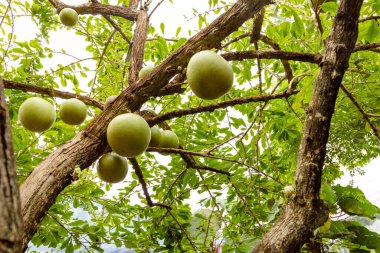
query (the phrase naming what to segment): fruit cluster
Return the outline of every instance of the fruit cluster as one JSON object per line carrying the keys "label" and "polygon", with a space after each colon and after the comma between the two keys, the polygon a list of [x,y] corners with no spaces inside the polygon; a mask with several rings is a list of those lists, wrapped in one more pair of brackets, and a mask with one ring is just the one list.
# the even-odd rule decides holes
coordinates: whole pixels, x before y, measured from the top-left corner
{"label": "fruit cluster", "polygon": [[[131,113],[125,113],[117,116],[110,121],[107,128],[107,140],[112,152],[103,155],[99,160],[97,166],[97,173],[100,179],[109,183],[117,183],[122,181],[126,177],[128,169],[126,157],[132,158],[142,154],[148,147],[171,148],[178,148],[179,144],[179,140],[177,136],[173,131],[167,130],[162,130],[157,126],[150,127],[143,117],[137,114]],[[187,67],[187,77],[189,85],[194,94],[200,98],[205,99],[216,99],[222,96],[228,92],[232,86],[233,82],[233,72],[231,67],[226,60],[213,51],[206,50],[194,54],[190,60]],[[32,97],[23,102],[19,109],[19,119],[21,123],[26,129],[36,132],[42,132],[47,130],[54,124],[56,117],[56,113],[53,105],[44,99],[37,97]],[[66,123],[72,125],[77,125],[83,123],[87,114],[87,107],[83,102],[74,98],[65,101],[60,108],[60,118]],[[65,8],[60,11],[59,16],[62,23],[67,26],[74,26],[78,20],[78,15],[76,11],[70,8]],[[139,80],[149,76],[153,70],[155,66],[149,65],[139,71]],[[113,103],[118,96],[114,95],[107,98],[105,102],[105,109]],[[161,152],[162,155],[168,155],[164,152]]]}

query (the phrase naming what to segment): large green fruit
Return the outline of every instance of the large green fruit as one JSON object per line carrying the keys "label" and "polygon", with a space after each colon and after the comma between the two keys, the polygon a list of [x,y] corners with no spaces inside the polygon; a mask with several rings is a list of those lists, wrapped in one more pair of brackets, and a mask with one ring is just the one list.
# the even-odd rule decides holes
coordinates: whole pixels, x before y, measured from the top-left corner
{"label": "large green fruit", "polygon": [[97,173],[99,178],[105,182],[110,183],[116,183],[120,182],[126,177],[128,169],[127,160],[123,157],[120,156],[115,153],[111,152],[111,153],[104,154],[99,160],[97,167]]}
{"label": "large green fruit", "polygon": [[21,105],[19,109],[19,119],[24,128],[34,132],[42,132],[47,130],[54,124],[56,117],[56,113],[53,105],[47,101],[41,98],[37,97],[31,97],[24,101]]}
{"label": "large green fruit", "polygon": [[216,53],[212,51],[207,50],[205,51],[201,51],[193,55],[190,60],[187,67],[187,79],[190,87],[194,94],[200,98],[209,100],[218,98],[228,92],[232,86],[233,82],[233,73],[232,68],[226,60],[222,57]]}
{"label": "large green fruit", "polygon": [[76,11],[73,9],[69,8],[65,8],[61,10],[59,14],[60,21],[65,25],[68,26],[73,26],[77,23],[78,19],[78,15]]}
{"label": "large green fruit", "polygon": [[106,99],[105,103],[104,108],[106,108],[119,96],[117,95],[114,95],[110,96]]}
{"label": "large green fruit", "polygon": [[154,66],[153,65],[149,65],[143,68],[139,71],[139,79],[143,79],[144,78],[150,74],[154,68]]}
{"label": "large green fruit", "polygon": [[149,126],[147,122],[140,116],[136,114],[131,113],[127,113],[116,116],[109,124],[107,130],[107,137],[108,143],[114,152],[115,152],[122,156],[130,157],[134,157],[139,155],[143,153],[147,148],[150,142],[151,136],[151,131]]}
{"label": "large green fruit", "polygon": [[75,98],[70,98],[72,99],[68,99],[63,102],[60,108],[60,117],[62,120],[64,122],[71,125],[77,125],[83,123],[87,115],[87,106],[81,101]]}
{"label": "large green fruit", "polygon": [[161,129],[157,126],[153,126],[151,129],[151,138],[149,146],[152,147],[157,147],[161,145],[163,139],[163,135]]}

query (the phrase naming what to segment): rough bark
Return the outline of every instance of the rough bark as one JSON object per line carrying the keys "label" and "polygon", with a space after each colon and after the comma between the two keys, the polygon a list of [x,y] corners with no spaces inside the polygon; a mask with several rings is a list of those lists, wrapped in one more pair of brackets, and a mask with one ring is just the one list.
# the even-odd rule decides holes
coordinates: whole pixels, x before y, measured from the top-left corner
{"label": "rough bark", "polygon": [[331,118],[334,111],[335,103],[341,82],[348,65],[349,58],[354,49],[358,31],[358,21],[362,0],[342,0],[335,18],[332,30],[326,42],[326,53],[320,64],[321,68],[314,83],[314,89],[310,105],[307,110],[301,142],[299,149],[295,180],[296,192],[289,201],[279,219],[272,228],[264,237],[259,245],[253,252],[274,252],[278,253],[287,252],[299,252],[302,246],[312,235],[313,230],[322,225],[328,219],[328,208],[319,197],[323,165],[325,157]]}
{"label": "rough bark", "polygon": [[219,17],[207,27],[191,38],[183,45],[164,60],[147,79],[140,80],[130,86],[108,107],[98,116],[81,132],[70,141],[66,143],[59,148],[34,169],[21,186],[21,199],[24,223],[23,248],[27,247],[28,242],[37,230],[42,219],[59,194],[71,181],[71,175],[75,167],[87,168],[102,154],[106,146],[106,126],[114,116],[121,112],[138,110],[149,97],[156,96],[159,92],[177,72],[178,66],[185,67],[191,56],[201,50],[217,47],[224,38],[237,29],[248,19],[257,13],[265,5],[272,2],[268,0],[239,0],[225,13]]}
{"label": "rough bark", "polygon": [[133,84],[138,78],[138,74],[142,66],[144,58],[145,45],[147,37],[148,31],[148,13],[144,10],[139,13],[136,23],[136,26],[132,40],[131,53],[130,65],[129,69],[128,84],[129,85]]}
{"label": "rough bark", "polygon": [[0,253],[7,253],[20,252],[21,250],[22,220],[20,198],[18,186],[16,168],[13,149],[10,122],[4,94],[4,88],[3,81],[0,79]]}

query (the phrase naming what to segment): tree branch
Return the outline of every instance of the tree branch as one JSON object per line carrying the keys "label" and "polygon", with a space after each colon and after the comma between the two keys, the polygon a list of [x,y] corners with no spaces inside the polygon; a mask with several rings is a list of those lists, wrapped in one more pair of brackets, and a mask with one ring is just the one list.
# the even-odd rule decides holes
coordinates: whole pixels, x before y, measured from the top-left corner
{"label": "tree branch", "polygon": [[151,207],[157,206],[165,208],[168,210],[172,209],[171,208],[170,206],[160,203],[157,203],[153,202],[150,196],[147,185],[144,178],[142,171],[136,159],[134,158],[128,158],[128,159],[131,163],[141,185],[148,205]]}
{"label": "tree branch", "polygon": [[78,5],[69,5],[65,4],[58,0],[49,0],[50,3],[56,8],[58,13],[64,8],[71,8],[75,10],[78,14],[105,15],[117,16],[122,17],[128,20],[132,21],[136,20],[138,15],[138,11],[136,11],[128,7],[120,6],[108,5],[104,5],[100,3],[88,2],[84,4]]}
{"label": "tree branch", "polygon": [[289,200],[283,212],[275,224],[264,237],[253,252],[259,253],[268,252],[284,253],[289,252],[299,252],[303,244],[313,235],[313,231],[327,220],[329,212],[326,204],[320,199],[319,194],[321,186],[323,165],[326,153],[326,147],[329,135],[330,124],[341,82],[349,63],[350,56],[354,49],[358,33],[358,19],[363,0],[341,0],[334,20],[331,32],[326,41],[326,53],[321,63],[321,68],[313,84],[314,88],[310,105],[306,112],[301,143],[299,148],[295,180],[295,193]]}
{"label": "tree branch", "polygon": [[173,111],[162,115],[157,116],[149,120],[149,124],[154,125],[159,123],[170,119],[193,114],[204,112],[211,112],[217,109],[224,108],[235,105],[248,103],[255,102],[263,102],[275,99],[279,99],[291,96],[299,92],[298,90],[285,91],[287,92],[277,94],[260,96],[245,97],[228,100],[213,104],[191,108]]}
{"label": "tree branch", "polygon": [[21,248],[22,234],[23,230],[20,197],[19,192],[19,188],[17,179],[16,166],[12,141],[11,125],[10,124],[9,113],[6,105],[3,82],[0,78],[0,252],[9,253],[20,252]]}
{"label": "tree branch", "polygon": [[44,87],[17,82],[8,80],[2,80],[4,81],[4,85],[6,89],[14,89],[21,90],[27,92],[33,92],[54,97],[58,97],[66,99],[71,98],[76,98],[80,100],[86,104],[89,105],[97,107],[103,110],[104,106],[104,103],[96,99],[91,98],[91,97],[80,95],[72,93]]}
{"label": "tree branch", "polygon": [[380,141],[380,135],[376,127],[372,122],[370,119],[370,117],[364,110],[360,105],[358,101],[355,98],[352,93],[348,91],[346,87],[342,84],[341,84],[340,88],[348,97],[359,111],[362,115],[365,120],[369,125],[377,139]]}

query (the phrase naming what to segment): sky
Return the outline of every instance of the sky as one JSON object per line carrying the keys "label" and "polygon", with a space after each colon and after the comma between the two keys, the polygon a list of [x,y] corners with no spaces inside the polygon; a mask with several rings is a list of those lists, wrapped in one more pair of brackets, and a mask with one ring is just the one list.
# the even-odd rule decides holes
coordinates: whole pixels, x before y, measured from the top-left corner
{"label": "sky", "polygon": [[[165,24],[165,37],[169,38],[174,36],[178,26],[182,26],[181,35],[188,36],[188,30],[198,26],[198,18],[193,18],[193,14],[192,8],[196,8],[200,14],[208,9],[208,1],[204,0],[178,0],[171,3],[167,0],[160,5],[151,18],[151,22],[155,27],[157,32],[160,30],[159,25],[161,22]],[[366,173],[362,175],[357,174],[352,178],[347,171],[341,179],[336,181],[337,184],[346,185],[351,184],[360,188],[365,194],[370,201],[380,207],[380,184],[378,183],[380,176],[380,156],[362,168]],[[87,42],[79,39],[74,30],[63,27],[63,28],[51,34],[51,42],[49,46],[59,52],[62,48],[79,58],[87,58],[92,56],[85,50]],[[31,22],[29,17],[21,17],[16,19],[15,28],[15,32],[18,36],[17,41],[25,41],[33,38],[37,27]],[[65,65],[76,60],[71,57],[60,55],[54,55],[53,59],[45,59],[45,69],[57,68],[58,64]],[[63,0],[64,3],[76,5],[88,1],[78,0]],[[193,211],[196,211],[201,206],[192,200]],[[371,228],[380,233],[380,221]],[[88,61],[87,63],[90,69],[94,69],[95,65],[93,61]],[[80,76],[82,82],[87,84],[89,80]],[[151,9],[160,1],[153,0]],[[70,90],[69,85],[65,90]],[[83,91],[89,88],[83,87]],[[127,181],[131,180],[129,172],[129,179]],[[195,199],[200,199],[198,195]],[[112,0],[109,2],[118,2]],[[139,201],[137,197],[135,201]]]}

